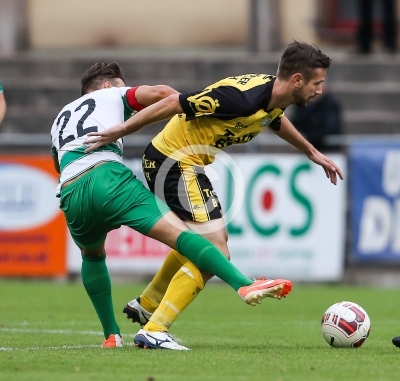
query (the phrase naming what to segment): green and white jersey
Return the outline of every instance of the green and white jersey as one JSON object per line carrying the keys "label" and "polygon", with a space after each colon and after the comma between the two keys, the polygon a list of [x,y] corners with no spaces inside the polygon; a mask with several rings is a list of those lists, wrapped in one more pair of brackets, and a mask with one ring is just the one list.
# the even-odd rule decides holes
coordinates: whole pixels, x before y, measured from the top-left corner
{"label": "green and white jersey", "polygon": [[56,193],[59,197],[61,187],[64,183],[74,178],[100,162],[107,162],[111,161],[122,162],[123,145],[121,139],[114,143],[109,144],[86,154],[84,152],[87,146],[83,144],[89,132],[98,132],[123,122],[130,117],[135,110],[132,106],[133,102],[128,99],[133,98],[136,88],[124,87],[113,87],[95,91],[85,95],[65,106],[60,112],[54,122],[51,129],[52,145],[52,155],[58,157],[61,174]]}

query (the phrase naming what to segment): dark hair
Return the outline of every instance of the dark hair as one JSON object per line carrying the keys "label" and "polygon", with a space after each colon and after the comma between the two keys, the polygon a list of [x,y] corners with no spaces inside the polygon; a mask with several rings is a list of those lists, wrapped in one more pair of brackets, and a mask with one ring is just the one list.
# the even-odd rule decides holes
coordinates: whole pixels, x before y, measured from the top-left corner
{"label": "dark hair", "polygon": [[114,62],[112,63],[96,63],[91,67],[82,75],[81,80],[81,94],[83,95],[89,92],[89,90],[95,90],[99,89],[104,80],[109,80],[112,82],[114,79],[119,78],[125,82],[122,70],[118,63]]}
{"label": "dark hair", "polygon": [[331,63],[331,59],[323,53],[322,53],[320,49],[312,45],[295,41],[287,46],[283,53],[278,67],[277,76],[282,79],[287,80],[292,75],[298,73],[302,74],[304,78],[307,82],[313,77],[315,69],[320,68],[329,69]]}

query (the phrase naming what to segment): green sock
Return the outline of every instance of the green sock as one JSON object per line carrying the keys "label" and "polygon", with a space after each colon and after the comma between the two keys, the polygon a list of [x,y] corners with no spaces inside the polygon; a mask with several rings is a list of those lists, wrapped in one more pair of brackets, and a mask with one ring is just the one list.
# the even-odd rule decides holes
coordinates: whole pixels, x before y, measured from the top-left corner
{"label": "green sock", "polygon": [[176,243],[177,250],[200,269],[212,273],[228,284],[237,291],[240,287],[249,285],[253,283],[251,279],[242,274],[211,242],[199,235],[191,231],[184,231],[179,236]]}
{"label": "green sock", "polygon": [[105,260],[106,256],[105,254],[101,257],[90,257],[82,255],[82,267],[81,271],[83,283],[87,293],[90,298],[99,318],[103,328],[105,338],[108,338],[110,334],[120,334],[120,330],[115,319],[112,297],[111,290],[111,282]]}

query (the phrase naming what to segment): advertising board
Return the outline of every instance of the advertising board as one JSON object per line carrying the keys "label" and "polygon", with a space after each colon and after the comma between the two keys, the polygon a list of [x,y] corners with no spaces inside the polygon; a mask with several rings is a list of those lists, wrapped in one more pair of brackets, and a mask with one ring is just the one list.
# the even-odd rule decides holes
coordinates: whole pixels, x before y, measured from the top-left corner
{"label": "advertising board", "polygon": [[349,163],[350,173],[350,192],[352,243],[352,260],[366,262],[400,262],[400,142],[393,141],[391,142],[359,142],[352,145],[350,149]]}
{"label": "advertising board", "polygon": [[[339,180],[336,186],[330,183],[321,167],[316,165],[300,154],[248,155],[237,154],[218,159],[211,165],[206,167],[206,171],[222,204],[229,237],[228,244],[233,262],[248,276],[286,277],[294,280],[309,281],[331,281],[340,280],[343,273],[346,224],[346,181]],[[169,248],[126,227],[110,232],[106,242],[107,262],[110,270],[116,272],[127,272],[131,271],[152,274],[158,269],[169,250]],[[69,267],[71,271],[78,271],[80,267],[80,255],[71,243]],[[126,160],[125,163],[143,180],[140,160]],[[332,157],[346,175],[346,161],[344,155],[332,155]]]}
{"label": "advertising board", "polygon": [[59,208],[59,200],[54,196],[58,180],[57,174],[54,169],[52,160],[49,154],[49,157],[33,156],[0,156],[0,276],[58,277],[66,275],[66,249],[67,235],[65,219]]}

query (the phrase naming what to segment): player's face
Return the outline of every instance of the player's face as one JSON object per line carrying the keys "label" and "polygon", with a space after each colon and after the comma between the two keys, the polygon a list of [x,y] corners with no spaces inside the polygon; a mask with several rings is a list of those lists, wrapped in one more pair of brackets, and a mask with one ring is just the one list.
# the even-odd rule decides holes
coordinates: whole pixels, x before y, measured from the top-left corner
{"label": "player's face", "polygon": [[305,107],[309,103],[310,99],[322,94],[322,83],[324,82],[326,71],[326,69],[318,68],[314,70],[314,75],[307,83],[305,82],[300,86],[293,91],[294,102],[297,106],[301,107]]}

